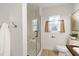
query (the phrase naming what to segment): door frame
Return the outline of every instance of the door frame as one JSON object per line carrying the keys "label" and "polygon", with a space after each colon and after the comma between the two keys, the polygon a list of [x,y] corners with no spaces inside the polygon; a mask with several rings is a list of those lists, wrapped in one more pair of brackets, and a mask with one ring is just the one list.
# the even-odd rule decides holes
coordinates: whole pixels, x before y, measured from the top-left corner
{"label": "door frame", "polygon": [[23,39],[23,56],[27,56],[27,4],[26,3],[22,3],[22,27]]}

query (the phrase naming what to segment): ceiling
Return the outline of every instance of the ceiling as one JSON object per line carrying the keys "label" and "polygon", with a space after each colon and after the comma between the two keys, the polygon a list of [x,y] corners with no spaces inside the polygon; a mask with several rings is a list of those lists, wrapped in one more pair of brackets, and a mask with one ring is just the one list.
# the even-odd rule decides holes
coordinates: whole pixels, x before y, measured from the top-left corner
{"label": "ceiling", "polygon": [[75,3],[30,3],[34,6],[36,6],[44,8],[47,7],[54,7],[62,5],[71,5]]}

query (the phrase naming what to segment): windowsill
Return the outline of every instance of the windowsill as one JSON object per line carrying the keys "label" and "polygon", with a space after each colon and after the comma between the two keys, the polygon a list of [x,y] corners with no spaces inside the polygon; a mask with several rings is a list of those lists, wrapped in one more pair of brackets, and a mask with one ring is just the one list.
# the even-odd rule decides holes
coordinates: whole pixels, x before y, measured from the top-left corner
{"label": "windowsill", "polygon": [[54,31],[50,32],[44,32],[47,33],[66,33],[64,32],[57,31]]}

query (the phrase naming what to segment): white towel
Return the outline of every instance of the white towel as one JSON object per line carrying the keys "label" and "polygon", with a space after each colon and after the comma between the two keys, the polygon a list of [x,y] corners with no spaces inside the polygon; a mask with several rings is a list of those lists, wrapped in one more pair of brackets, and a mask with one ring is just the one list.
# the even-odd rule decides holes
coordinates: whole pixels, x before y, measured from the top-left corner
{"label": "white towel", "polygon": [[3,23],[0,30],[0,55],[5,56],[9,56],[10,54],[10,31],[8,27],[8,24],[4,23]]}

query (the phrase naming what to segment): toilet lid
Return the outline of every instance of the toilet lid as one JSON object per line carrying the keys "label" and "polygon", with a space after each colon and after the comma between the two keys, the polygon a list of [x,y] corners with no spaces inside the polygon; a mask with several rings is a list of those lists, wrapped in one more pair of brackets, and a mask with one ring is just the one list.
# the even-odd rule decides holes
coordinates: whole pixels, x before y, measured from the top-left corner
{"label": "toilet lid", "polygon": [[63,52],[67,52],[69,50],[65,47],[67,46],[58,45],[57,48],[58,51]]}

